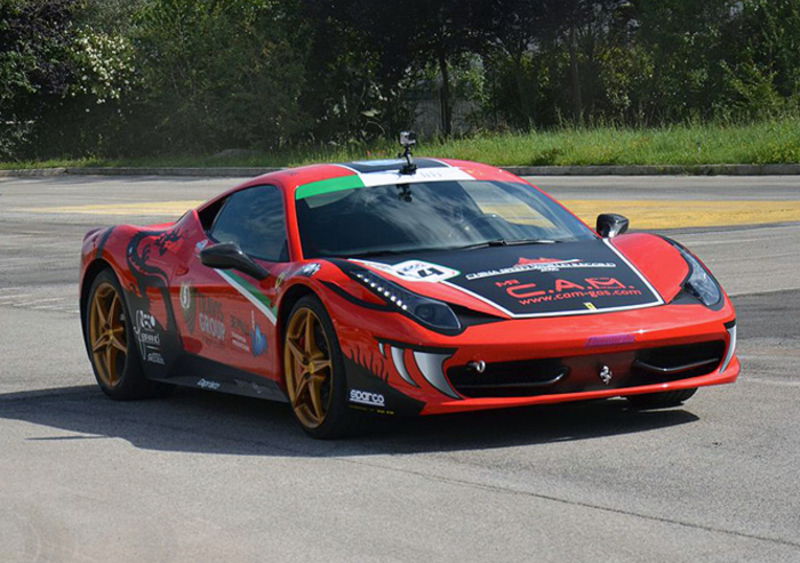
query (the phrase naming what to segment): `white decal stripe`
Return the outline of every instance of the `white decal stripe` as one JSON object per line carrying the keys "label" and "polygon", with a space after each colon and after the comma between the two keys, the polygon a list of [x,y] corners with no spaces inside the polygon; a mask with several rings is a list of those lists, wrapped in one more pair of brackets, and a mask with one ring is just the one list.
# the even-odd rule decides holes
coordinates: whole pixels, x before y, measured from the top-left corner
{"label": "white decal stripe", "polygon": [[724,372],[728,367],[733,358],[735,351],[736,347],[737,335],[736,325],[728,329],[729,335],[729,344],[727,353],[725,358],[720,369],[720,373]]}
{"label": "white decal stripe", "polygon": [[419,182],[454,181],[466,181],[473,180],[475,178],[458,168],[449,167],[451,168],[420,168],[413,174],[400,174],[399,172],[391,171],[364,173],[358,175],[366,187],[389,185],[405,184]]}
{"label": "white decal stripe", "polygon": [[222,270],[215,269],[214,271],[218,274],[230,285],[235,289],[261,312],[265,315],[270,322],[275,325],[277,320],[275,314],[263,303],[259,300],[249,291],[230,276]]}
{"label": "white decal stripe", "polygon": [[406,382],[415,387],[419,387],[409,374],[406,368],[404,357],[404,349],[392,346],[390,346],[391,356],[397,370],[401,376]]}
{"label": "white decal stripe", "polygon": [[436,354],[414,350],[413,355],[418,368],[428,382],[434,387],[442,393],[454,399],[462,399],[452,388],[444,375],[443,365],[446,360],[452,356],[449,354]]}
{"label": "white decal stripe", "polygon": [[661,296],[638,269],[611,243],[610,239],[603,239],[603,241],[626,265],[635,273],[651,292],[654,297],[658,300],[655,304],[660,305],[665,304]]}

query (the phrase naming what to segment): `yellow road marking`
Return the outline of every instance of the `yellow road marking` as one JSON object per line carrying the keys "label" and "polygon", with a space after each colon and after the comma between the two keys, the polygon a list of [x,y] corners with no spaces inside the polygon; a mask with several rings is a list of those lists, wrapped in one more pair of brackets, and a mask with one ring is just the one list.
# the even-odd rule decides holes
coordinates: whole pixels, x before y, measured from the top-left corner
{"label": "yellow road marking", "polygon": [[[564,200],[565,205],[590,225],[594,225],[597,214],[612,212],[627,216],[631,221],[631,227],[639,229],[655,229],[677,227],[699,227],[787,222],[800,222],[800,201],[736,200],[732,201],[712,200],[581,200]],[[187,210],[199,206],[203,201],[195,200],[115,204],[99,204],[76,206],[27,208],[15,210],[38,213],[53,213],[125,216],[164,216],[177,218]]]}
{"label": "yellow road marking", "polygon": [[610,212],[622,214],[630,219],[632,228],[643,229],[655,229],[677,227],[697,227],[794,222],[800,221],[800,201],[792,201],[736,200],[732,201],[708,200],[571,200],[563,202],[566,206],[590,225],[594,225],[597,214]]}
{"label": "yellow road marking", "polygon": [[196,207],[204,202],[200,200],[180,200],[175,201],[115,204],[98,204],[75,206],[49,207],[25,208],[15,209],[15,211],[23,211],[37,213],[56,213],[102,215],[127,216],[145,215],[150,216],[167,216],[178,217],[188,210]]}

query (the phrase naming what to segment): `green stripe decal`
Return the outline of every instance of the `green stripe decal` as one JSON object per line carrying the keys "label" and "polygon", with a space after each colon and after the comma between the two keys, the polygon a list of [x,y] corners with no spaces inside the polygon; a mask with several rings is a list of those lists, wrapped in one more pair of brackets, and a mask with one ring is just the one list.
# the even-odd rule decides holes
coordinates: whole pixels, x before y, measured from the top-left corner
{"label": "green stripe decal", "polygon": [[318,181],[303,185],[298,187],[295,192],[295,198],[298,200],[317,195],[338,191],[364,187],[365,185],[359,175],[350,175]]}
{"label": "green stripe decal", "polygon": [[247,280],[232,272],[216,269],[215,271],[243,296],[265,315],[272,324],[276,324],[277,314],[276,309],[267,297]]}

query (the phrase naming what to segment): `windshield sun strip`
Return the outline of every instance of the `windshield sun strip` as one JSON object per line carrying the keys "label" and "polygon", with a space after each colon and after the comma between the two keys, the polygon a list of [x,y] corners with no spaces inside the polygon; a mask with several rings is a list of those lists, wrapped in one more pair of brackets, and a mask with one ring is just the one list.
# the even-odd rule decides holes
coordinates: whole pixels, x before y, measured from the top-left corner
{"label": "windshield sun strip", "polygon": [[337,191],[366,187],[360,175],[350,175],[322,180],[306,184],[298,187],[295,192],[295,199],[298,200]]}

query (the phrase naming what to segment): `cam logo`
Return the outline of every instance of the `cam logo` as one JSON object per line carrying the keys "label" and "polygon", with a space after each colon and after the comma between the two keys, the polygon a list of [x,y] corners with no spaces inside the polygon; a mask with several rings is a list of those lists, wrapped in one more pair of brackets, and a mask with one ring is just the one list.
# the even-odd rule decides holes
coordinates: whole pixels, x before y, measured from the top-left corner
{"label": "cam logo", "polygon": [[381,407],[385,406],[385,400],[384,395],[355,389],[351,389],[349,398],[350,402],[373,406],[379,406]]}

